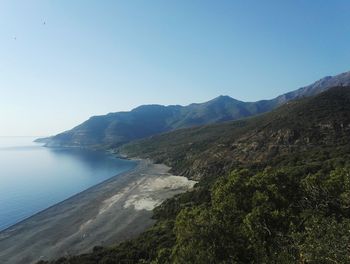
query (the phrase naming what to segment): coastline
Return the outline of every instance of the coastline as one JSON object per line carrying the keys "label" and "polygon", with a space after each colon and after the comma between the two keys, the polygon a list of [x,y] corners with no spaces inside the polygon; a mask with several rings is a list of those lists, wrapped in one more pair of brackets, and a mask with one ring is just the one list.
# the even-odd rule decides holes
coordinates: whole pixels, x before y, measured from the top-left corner
{"label": "coastline", "polygon": [[192,188],[195,182],[183,177],[171,175],[169,172],[170,168],[161,164],[155,164],[148,160],[135,160],[139,163],[132,170],[115,176],[103,182],[93,186],[22,221],[0,232],[0,262],[6,264],[34,263],[42,259],[48,260],[62,256],[79,254],[91,251],[94,246],[106,246],[135,237],[153,224],[152,209],[166,199]]}
{"label": "coastline", "polygon": [[[90,191],[91,191],[91,189],[97,188],[101,185],[108,184],[109,181],[114,181],[116,177],[123,177],[125,173],[127,175],[142,168],[139,168],[141,160],[135,159],[128,159],[134,161],[137,163],[135,167],[129,170],[130,171],[123,172],[96,184],[85,189],[71,196],[40,211],[39,211],[28,217],[23,219],[16,223],[2,230],[0,230],[0,242],[1,244],[2,234],[6,232],[9,232],[18,225],[20,225],[25,222],[31,219],[32,218],[45,213],[46,211],[52,209],[50,208],[58,206],[63,203],[64,203],[68,200],[73,199],[77,196],[78,196],[85,192]],[[1,254],[0,252],[0,256],[1,258]]]}

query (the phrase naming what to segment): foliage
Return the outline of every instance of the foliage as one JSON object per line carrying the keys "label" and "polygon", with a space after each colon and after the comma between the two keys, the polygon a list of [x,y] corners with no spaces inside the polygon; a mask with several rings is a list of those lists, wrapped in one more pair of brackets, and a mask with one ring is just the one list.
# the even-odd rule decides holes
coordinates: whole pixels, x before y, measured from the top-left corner
{"label": "foliage", "polygon": [[173,253],[174,263],[204,263],[206,258],[212,263],[294,263],[299,262],[312,263],[346,263],[350,259],[349,243],[350,237],[349,222],[349,192],[350,168],[337,169],[327,173],[319,171],[313,174],[304,174],[310,169],[306,165],[302,167],[288,167],[281,169],[267,169],[262,172],[252,175],[246,170],[233,172],[226,178],[220,179],[212,191],[212,203],[210,208],[193,208],[182,211],[178,216],[175,226],[177,240]]}

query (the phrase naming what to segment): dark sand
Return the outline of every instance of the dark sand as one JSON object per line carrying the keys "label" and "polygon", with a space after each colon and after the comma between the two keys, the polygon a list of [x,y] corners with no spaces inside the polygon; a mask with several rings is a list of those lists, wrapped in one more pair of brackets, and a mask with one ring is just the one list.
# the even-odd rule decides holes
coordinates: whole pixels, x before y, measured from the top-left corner
{"label": "dark sand", "polygon": [[141,160],[135,170],[119,175],[80,193],[33,216],[5,230],[0,233],[0,264],[25,264],[34,263],[41,259],[47,260],[63,256],[84,253],[90,251],[94,246],[101,245],[105,246],[120,242],[136,236],[154,223],[151,217],[153,208],[167,198],[191,188],[196,183],[183,177],[173,176],[168,173],[169,168],[164,165],[154,164],[149,161]]}

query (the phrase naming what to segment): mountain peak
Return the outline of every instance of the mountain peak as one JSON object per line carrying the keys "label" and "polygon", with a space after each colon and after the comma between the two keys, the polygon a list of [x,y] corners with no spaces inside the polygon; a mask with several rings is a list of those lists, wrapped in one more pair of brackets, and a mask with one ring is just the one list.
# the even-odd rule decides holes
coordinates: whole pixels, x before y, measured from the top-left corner
{"label": "mountain peak", "polygon": [[233,99],[233,98],[227,95],[220,95],[217,97],[213,99]]}
{"label": "mountain peak", "polygon": [[209,101],[208,100],[208,104],[210,102],[217,102],[221,103],[230,102],[242,102],[240,101],[235,99],[227,95],[221,95],[217,97]]}

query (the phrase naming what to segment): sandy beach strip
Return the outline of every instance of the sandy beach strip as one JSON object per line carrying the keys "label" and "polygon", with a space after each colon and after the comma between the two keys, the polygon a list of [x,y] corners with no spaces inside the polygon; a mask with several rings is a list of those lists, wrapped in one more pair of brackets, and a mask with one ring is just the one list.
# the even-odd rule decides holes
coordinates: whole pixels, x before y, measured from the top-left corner
{"label": "sandy beach strip", "polygon": [[131,171],[118,175],[104,182],[90,188],[25,220],[5,230],[0,233],[0,263],[7,264],[25,264],[34,263],[41,259],[49,260],[57,257],[84,253],[99,245],[106,246],[126,240],[136,236],[155,222],[151,219],[152,209],[166,199],[192,188],[195,183],[184,177],[171,175],[167,166],[160,164],[154,164],[148,160],[139,160],[136,168]]}

